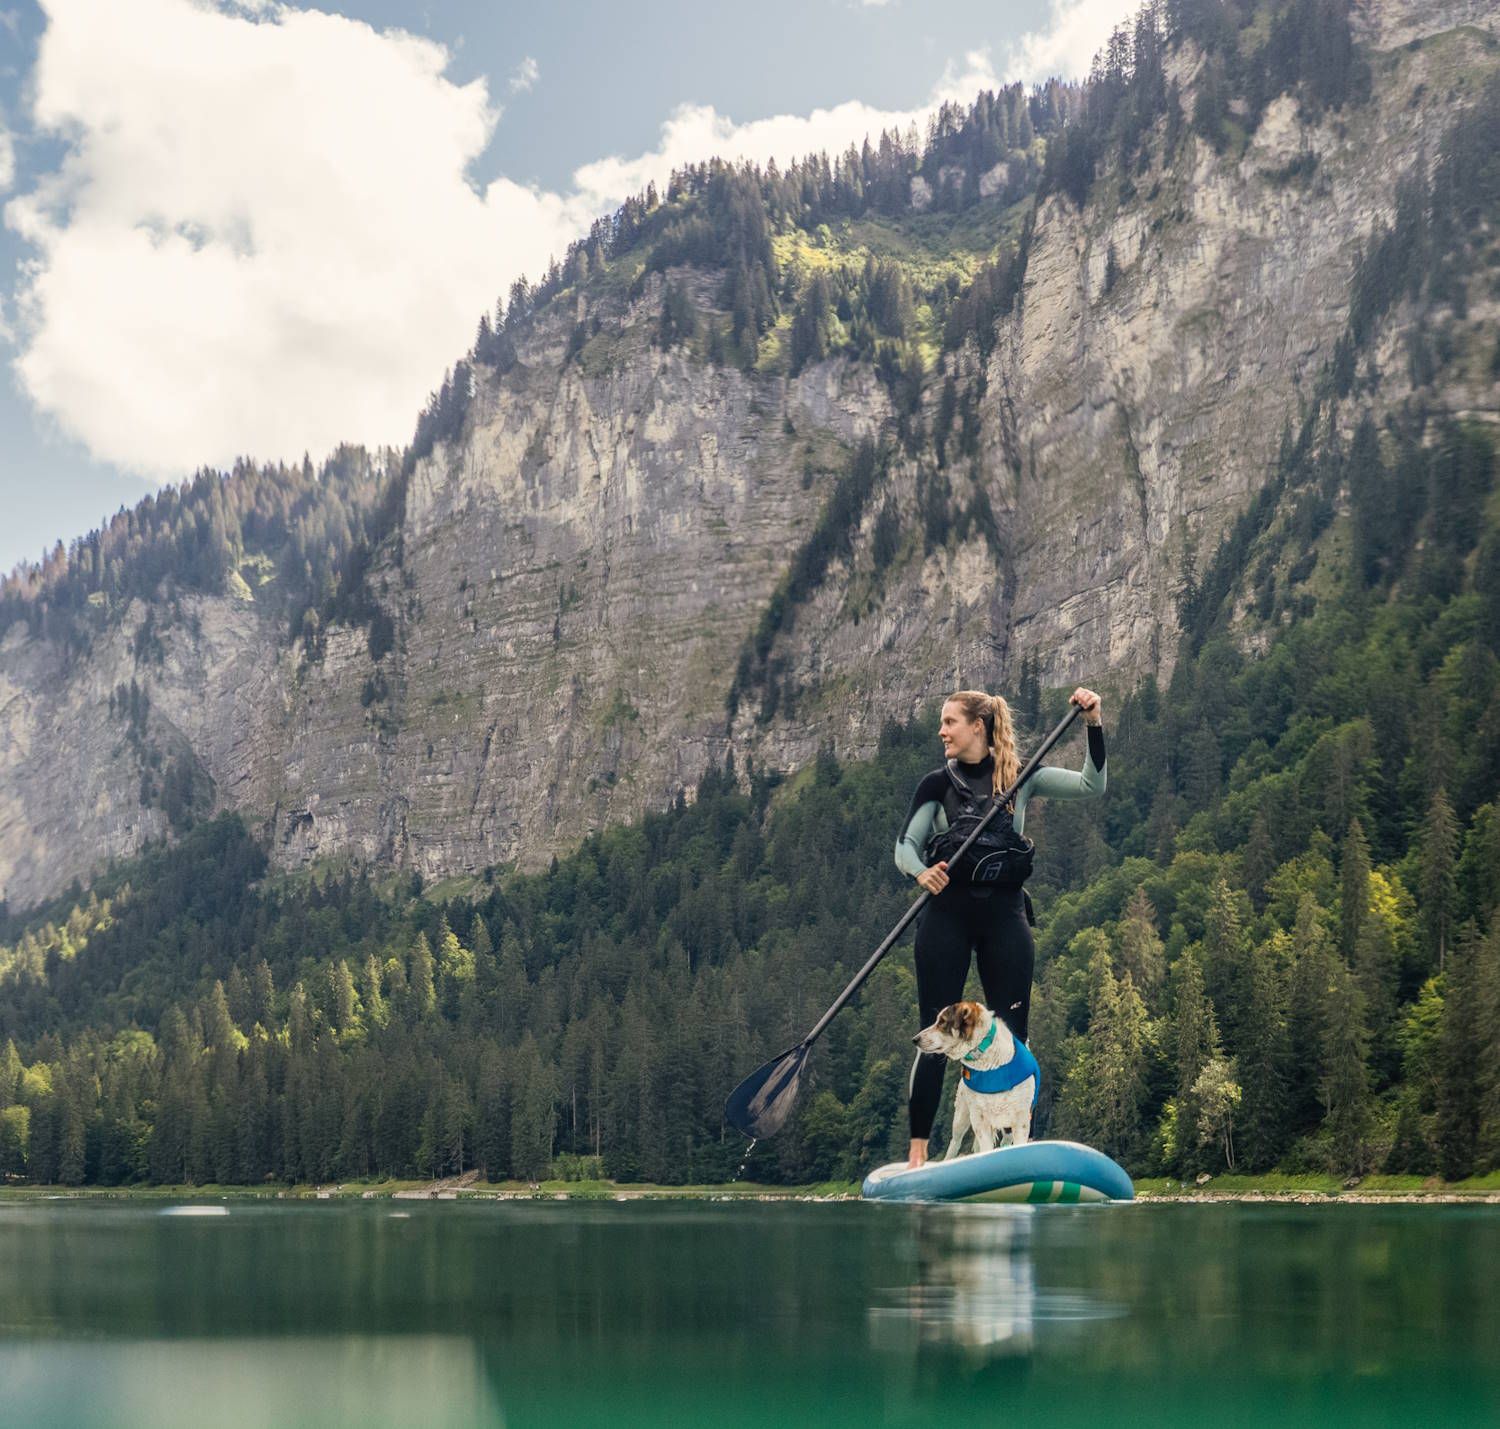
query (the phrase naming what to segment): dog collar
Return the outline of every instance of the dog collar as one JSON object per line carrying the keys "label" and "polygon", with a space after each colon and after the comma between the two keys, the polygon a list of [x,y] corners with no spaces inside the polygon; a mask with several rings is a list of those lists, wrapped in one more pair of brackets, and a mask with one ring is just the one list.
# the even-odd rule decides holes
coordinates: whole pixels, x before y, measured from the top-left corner
{"label": "dog collar", "polygon": [[999,1025],[999,1019],[996,1015],[988,1032],[982,1041],[968,1053],[964,1055],[962,1060],[966,1061],[983,1053],[990,1046],[994,1039]]}

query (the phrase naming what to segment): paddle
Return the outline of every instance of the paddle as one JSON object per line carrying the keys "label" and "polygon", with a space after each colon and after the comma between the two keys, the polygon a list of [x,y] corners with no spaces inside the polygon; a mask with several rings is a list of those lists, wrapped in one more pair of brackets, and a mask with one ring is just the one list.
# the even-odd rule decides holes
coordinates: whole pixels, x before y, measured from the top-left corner
{"label": "paddle", "polygon": [[[736,1087],[725,1102],[725,1116],[729,1123],[745,1135],[758,1140],[779,1130],[789,1115],[799,1087],[802,1070],[815,1041],[915,918],[931,895],[924,889],[884,940],[809,1033],[798,1044],[759,1068]],[[1082,710],[1073,704],[1066,715],[1046,737],[1008,788],[1003,792],[949,861],[950,866],[955,866],[989,822],[1039,766],[1043,757],[1070,727]]]}

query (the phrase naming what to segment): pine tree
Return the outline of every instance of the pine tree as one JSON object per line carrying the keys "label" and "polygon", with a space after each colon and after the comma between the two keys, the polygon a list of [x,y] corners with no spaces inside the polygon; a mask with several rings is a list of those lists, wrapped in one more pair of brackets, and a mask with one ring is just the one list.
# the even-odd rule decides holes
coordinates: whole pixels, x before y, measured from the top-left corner
{"label": "pine tree", "polygon": [[1266,902],[1265,888],[1277,865],[1269,830],[1263,811],[1257,809],[1252,819],[1243,857],[1244,882],[1254,910],[1258,915],[1264,911]]}
{"label": "pine tree", "polygon": [[1210,903],[1205,915],[1203,945],[1205,993],[1214,1006],[1226,1041],[1231,1048],[1237,1050],[1241,1041],[1240,1025],[1245,1001],[1248,966],[1245,928],[1245,894],[1231,888],[1221,876],[1214,883]]}
{"label": "pine tree", "polygon": [[1494,1029],[1491,1010],[1485,1007],[1484,944],[1473,921],[1465,924],[1446,972],[1438,1050],[1436,1138],[1439,1170],[1448,1181],[1464,1178],[1474,1173],[1480,1148],[1485,1089],[1481,1085],[1481,1066],[1493,1057]]}
{"label": "pine tree", "polygon": [[205,1023],[206,1045],[213,1050],[236,1048],[236,1031],[230,1011],[228,999],[223,982],[216,980],[210,992]]}
{"label": "pine tree", "polygon": [[81,1068],[73,1065],[57,1083],[58,1147],[57,1181],[66,1185],[78,1185],[84,1181],[87,1108],[84,1101],[92,1101],[84,1084],[87,1073]]}
{"label": "pine tree", "polygon": [[1365,1169],[1370,1118],[1368,1075],[1366,1064],[1369,1040],[1365,1019],[1364,998],[1351,972],[1337,964],[1328,1009],[1328,1022],[1324,1044],[1322,1092],[1326,1113],[1324,1125],[1329,1134],[1333,1169],[1347,1175],[1360,1174]]}
{"label": "pine tree", "polygon": [[520,1038],[524,1018],[527,987],[527,976],[521,948],[512,924],[507,922],[502,930],[498,962],[498,971],[495,1000],[498,1005],[490,1009],[489,1014],[492,1025],[497,1028],[506,1042],[512,1043]]}
{"label": "pine tree", "polygon": [[476,911],[471,921],[468,944],[477,961],[492,956],[493,948],[487,925],[482,915]]}
{"label": "pine tree", "polygon": [[419,932],[412,951],[409,990],[411,1002],[411,1016],[413,1021],[419,1021],[432,1013],[436,1005],[434,958],[424,931]]}
{"label": "pine tree", "polygon": [[656,335],[656,344],[665,350],[694,338],[698,330],[697,316],[686,293],[677,284],[669,284],[666,289]]}
{"label": "pine tree", "polygon": [[549,1175],[554,1146],[556,1089],[553,1070],[546,1061],[531,1034],[527,1032],[516,1052],[511,1119],[511,1158],[515,1175],[526,1179],[539,1181]]}
{"label": "pine tree", "polygon": [[357,1007],[358,1003],[353,977],[346,961],[341,958],[336,961],[330,969],[330,1002],[334,1029],[342,1036],[351,1036],[358,1028]]}
{"label": "pine tree", "polygon": [[26,1157],[26,1172],[31,1181],[43,1184],[55,1184],[58,1179],[58,1098],[50,1085],[46,1092],[33,1098],[29,1103],[30,1118]]}
{"label": "pine tree", "polygon": [[1419,881],[1420,903],[1431,950],[1436,956],[1439,969],[1444,968],[1450,933],[1450,921],[1456,894],[1455,857],[1457,846],[1457,825],[1445,789],[1440,786],[1434,794],[1422,827]]}
{"label": "pine tree", "polygon": [[256,965],[252,988],[251,1013],[252,1021],[260,1023],[268,1032],[274,1030],[274,985],[271,970],[267,962],[262,958]]}
{"label": "pine tree", "polygon": [[1170,779],[1164,776],[1159,783],[1153,800],[1146,828],[1146,842],[1152,858],[1164,865],[1170,862],[1175,852],[1175,842],[1179,826],[1178,822],[1177,801]]}
{"label": "pine tree", "polygon": [[226,987],[228,1007],[232,1021],[237,1025],[248,1028],[253,1026],[255,1019],[253,1013],[253,1000],[250,982],[237,962],[231,970]]}
{"label": "pine tree", "polygon": [[1088,1023],[1084,1034],[1067,1038],[1064,1043],[1066,1071],[1057,1106],[1057,1126],[1062,1136],[1092,1144],[1101,1143],[1108,1099],[1107,1076],[1109,1022],[1116,1012],[1118,992],[1107,953],[1096,930],[1091,930],[1082,936],[1097,938],[1099,946],[1088,962]]}
{"label": "pine tree", "polygon": [[480,1055],[476,1090],[474,1158],[487,1180],[493,1182],[507,1179],[511,1173],[510,1143],[511,1123],[510,1095],[503,1056],[495,1044],[487,1044]]}
{"label": "pine tree", "polygon": [[[1487,803],[1477,808],[1471,818],[1457,872],[1458,901],[1457,912],[1463,918],[1472,917],[1483,926],[1495,926],[1500,908],[1500,805]],[[0,1095],[3,1095],[3,1076],[0,1076]]]}
{"label": "pine tree", "polygon": [[472,1131],[474,1119],[474,1109],[462,1081],[451,1077],[447,1082],[442,1107],[441,1135],[444,1156],[448,1167],[455,1173],[462,1174],[467,1164],[465,1153],[467,1147],[472,1152]]}
{"label": "pine tree", "polygon": [[13,1105],[18,1098],[23,1068],[12,1039],[7,1037],[4,1048],[0,1050],[0,1110]]}
{"label": "pine tree", "polygon": [[810,281],[795,312],[789,340],[789,357],[792,375],[796,375],[806,366],[822,361],[828,354],[826,331],[832,307],[831,295],[827,279],[820,271]]}
{"label": "pine tree", "polygon": [[1203,976],[1194,953],[1189,951],[1181,956],[1173,969],[1177,982],[1173,1032],[1176,1068],[1175,1111],[1178,1129],[1176,1170],[1186,1172],[1198,1163],[1194,1141],[1199,1122],[1201,1107],[1195,1088],[1206,1066],[1221,1054],[1213,1005],[1205,995]]}
{"label": "pine tree", "polygon": [[438,1003],[444,1017],[450,1021],[458,1021],[461,1007],[472,995],[475,978],[475,960],[473,954],[462,946],[456,936],[444,925],[440,937],[438,957]]}
{"label": "pine tree", "polygon": [[1341,928],[1340,948],[1346,962],[1353,966],[1363,923],[1368,914],[1370,866],[1368,847],[1358,818],[1350,823],[1345,839],[1341,859]]}
{"label": "pine tree", "polygon": [[1154,1011],[1159,1010],[1158,1004],[1165,978],[1164,948],[1156,927],[1156,913],[1146,893],[1144,885],[1138,885],[1126,907],[1118,928],[1117,943],[1120,964],[1140,993],[1146,1007]]}
{"label": "pine tree", "polygon": [[1292,941],[1292,967],[1288,1019],[1288,1037],[1293,1054],[1287,1094],[1287,1123],[1290,1133],[1312,1130],[1323,1117],[1322,1089],[1325,1067],[1325,1047],[1328,1041],[1329,1008],[1339,962],[1323,924],[1322,911],[1312,893],[1304,892],[1299,899]]}
{"label": "pine tree", "polygon": [[1500,919],[1496,919],[1479,949],[1479,966],[1476,977],[1476,1038],[1478,1046],[1475,1077],[1479,1096],[1479,1128],[1478,1151],[1481,1164],[1488,1171],[1500,1166]]}
{"label": "pine tree", "polygon": [[233,1180],[241,1184],[257,1184],[273,1170],[270,1164],[271,1135],[270,1130],[270,1100],[262,1050],[267,1044],[259,1039],[251,1044],[247,1075],[243,1079],[240,1113],[235,1129],[235,1172]]}
{"label": "pine tree", "polygon": [[1426,1173],[1432,1165],[1432,1150],[1425,1135],[1417,1096],[1410,1091],[1401,1096],[1393,1144],[1381,1168],[1383,1173],[1389,1175]]}
{"label": "pine tree", "polygon": [[1218,735],[1205,721],[1185,742],[1181,791],[1190,808],[1196,811],[1208,808],[1219,795],[1221,772],[1221,753]]}
{"label": "pine tree", "polygon": [[1272,950],[1267,944],[1259,944],[1248,950],[1250,973],[1241,1028],[1241,1049],[1236,1058],[1238,1079],[1243,1090],[1239,1121],[1239,1146],[1246,1170],[1259,1171],[1273,1168],[1286,1145],[1287,1073],[1290,1054],[1285,1017],[1285,993]]}
{"label": "pine tree", "polygon": [[313,1040],[313,1020],[308,998],[304,985],[299,981],[294,986],[288,1000],[287,1031],[290,1050],[294,1057],[311,1053]]}
{"label": "pine tree", "polygon": [[387,1026],[388,1016],[382,991],[382,972],[374,952],[367,956],[363,971],[363,1000],[367,1018],[373,1028],[382,1029]]}
{"label": "pine tree", "polygon": [[1129,969],[1124,971],[1110,997],[1106,998],[1098,1037],[1099,1069],[1095,1079],[1097,1116],[1100,1133],[1099,1147],[1118,1158],[1132,1158],[1142,1136],[1141,1107],[1145,1092],[1145,1062],[1149,1024],[1145,1006],[1135,990]]}
{"label": "pine tree", "polygon": [[28,1156],[32,1113],[28,1106],[21,1104],[13,1104],[0,1109],[0,1176],[11,1175],[20,1176],[28,1173]]}

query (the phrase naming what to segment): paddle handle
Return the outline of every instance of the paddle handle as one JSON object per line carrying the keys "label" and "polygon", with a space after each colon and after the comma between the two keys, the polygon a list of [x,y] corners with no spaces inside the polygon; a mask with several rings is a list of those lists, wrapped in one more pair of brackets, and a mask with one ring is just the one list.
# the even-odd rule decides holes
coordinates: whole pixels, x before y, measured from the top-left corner
{"label": "paddle handle", "polygon": [[[912,922],[932,895],[925,888],[905,912],[900,920],[862,967],[828,1010],[799,1045],[805,1047],[816,1040]],[[1081,706],[1070,705],[1069,711],[1040,744],[1011,785],[994,799],[992,806],[948,862],[951,866],[957,863],[994,816],[1007,804],[1024,782],[1033,774],[1043,758],[1071,726],[1081,712]]]}

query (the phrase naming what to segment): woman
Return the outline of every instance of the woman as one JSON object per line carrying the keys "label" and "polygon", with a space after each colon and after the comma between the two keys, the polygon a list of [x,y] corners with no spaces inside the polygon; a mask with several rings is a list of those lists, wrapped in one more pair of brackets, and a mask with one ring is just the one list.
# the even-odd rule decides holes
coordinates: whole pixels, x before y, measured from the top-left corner
{"label": "woman", "polygon": [[[948,812],[964,803],[961,785],[973,799],[986,799],[1008,787],[1020,772],[1009,709],[1005,699],[976,691],[959,691],[943,704],[939,733],[949,762],[921,779],[895,848],[895,863],[932,896],[917,922],[915,957],[921,1026],[931,1025],[940,1009],[962,998],[973,951],[988,1006],[1002,1017],[1016,1038],[1026,1041],[1034,952],[1026,897],[1021,882],[980,883],[971,878],[973,859],[954,869],[942,858],[928,865],[929,842],[948,829]],[[1007,813],[1016,836],[1022,835],[1026,807],[1031,797],[1080,798],[1102,795],[1107,781],[1099,696],[1080,686],[1070,698],[1084,711],[1089,747],[1080,773],[1045,766],[1035,772],[990,827],[1001,826],[997,841],[1004,842]],[[909,1084],[910,1168],[925,1164],[929,1136],[940,1098],[947,1058],[941,1054],[917,1054]]]}

